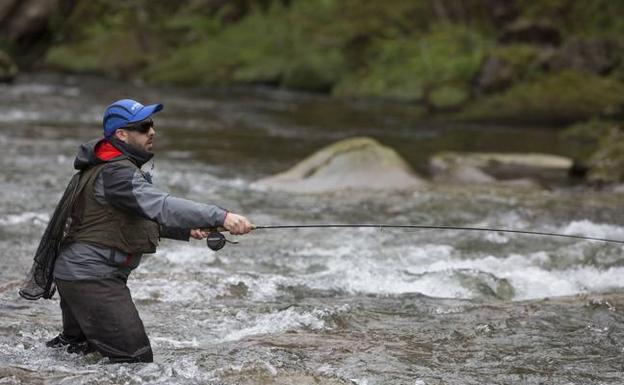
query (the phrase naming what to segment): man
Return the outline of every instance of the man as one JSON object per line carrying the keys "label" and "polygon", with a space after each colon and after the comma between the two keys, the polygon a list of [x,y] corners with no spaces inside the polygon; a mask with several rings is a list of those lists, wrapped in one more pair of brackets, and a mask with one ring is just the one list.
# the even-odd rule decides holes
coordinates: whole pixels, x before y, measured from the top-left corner
{"label": "man", "polygon": [[80,173],[72,206],[69,225],[54,264],[54,282],[60,294],[63,325],[63,332],[46,344],[51,347],[67,347],[70,352],[87,352],[96,350],[114,362],[153,362],[153,356],[150,343],[126,285],[129,273],[140,263],[142,253],[154,253],[160,237],[182,240],[201,239],[207,237],[206,228],[223,227],[233,234],[245,234],[251,230],[251,224],[246,218],[213,205],[199,203],[175,197],[157,189],[152,185],[150,175],[140,168],[152,158],[155,130],[151,117],[163,108],[162,104],[143,105],[133,100],[123,99],[108,106],[103,117],[104,138],[81,145],[73,165]]}

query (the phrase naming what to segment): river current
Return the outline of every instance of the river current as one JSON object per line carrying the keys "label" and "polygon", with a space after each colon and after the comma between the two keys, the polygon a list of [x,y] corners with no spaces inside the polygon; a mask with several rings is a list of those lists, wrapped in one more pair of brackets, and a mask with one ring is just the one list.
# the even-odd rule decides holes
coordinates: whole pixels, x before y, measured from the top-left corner
{"label": "river current", "polygon": [[73,156],[79,144],[100,136],[100,115],[109,102],[123,97],[166,104],[156,119],[156,161],[145,166],[153,174],[155,184],[177,196],[213,203],[248,216],[256,224],[364,223],[423,224],[505,228],[624,239],[624,193],[564,186],[539,191],[506,187],[433,185],[425,189],[392,193],[351,192],[320,195],[297,195],[256,190],[251,182],[287,168],[325,144],[350,136],[371,136],[396,149],[417,171],[426,174],[426,159],[437,150],[566,152],[552,130],[467,126],[420,121],[410,106],[342,101],[275,90],[170,89],[134,85],[94,78],[28,74],[12,85],[0,85],[0,250],[0,384],[441,384],[624,384],[624,248],[620,245],[570,239],[460,231],[352,229],[259,230],[236,239],[240,242],[213,253],[202,241],[180,242],[164,240],[156,254],[146,257],[128,282],[155,352],[154,364],[109,364],[98,354],[79,356],[44,347],[61,329],[58,298],[33,302],[21,299],[17,292],[48,219],[72,173]]}

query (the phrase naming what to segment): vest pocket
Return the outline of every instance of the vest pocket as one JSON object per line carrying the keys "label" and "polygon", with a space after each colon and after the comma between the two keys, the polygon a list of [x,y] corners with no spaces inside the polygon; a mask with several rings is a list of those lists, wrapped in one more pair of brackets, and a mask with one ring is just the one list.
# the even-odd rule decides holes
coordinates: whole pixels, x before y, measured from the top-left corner
{"label": "vest pocket", "polygon": [[137,218],[137,220],[128,221],[122,224],[120,231],[122,238],[126,244],[126,249],[132,254],[154,253],[158,244],[159,227],[157,223],[152,221],[141,218]]}

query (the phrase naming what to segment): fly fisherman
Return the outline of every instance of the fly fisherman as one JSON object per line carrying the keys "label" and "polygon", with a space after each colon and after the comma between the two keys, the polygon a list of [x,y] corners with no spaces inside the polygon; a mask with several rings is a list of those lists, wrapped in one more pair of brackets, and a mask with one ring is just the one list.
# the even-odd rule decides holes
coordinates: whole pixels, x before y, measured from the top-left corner
{"label": "fly fisherman", "polygon": [[227,211],[219,207],[174,197],[154,187],[149,174],[140,168],[153,157],[152,149],[155,131],[151,116],[164,108],[162,104],[143,105],[133,100],[123,99],[108,106],[103,117],[104,138],[82,144],[74,161],[74,167],[79,171],[70,182],[49,223],[35,256],[35,262],[20,294],[26,299],[52,298],[55,283],[60,295],[63,329],[59,335],[45,344],[50,347],[67,347],[70,352],[87,352],[96,350],[114,362],[153,362],[153,356],[150,344],[126,283],[130,272],[138,266],[144,253],[154,253],[161,237],[188,241],[190,237],[201,240],[207,236],[206,228],[223,227],[233,234],[246,234],[252,229],[247,218]]}

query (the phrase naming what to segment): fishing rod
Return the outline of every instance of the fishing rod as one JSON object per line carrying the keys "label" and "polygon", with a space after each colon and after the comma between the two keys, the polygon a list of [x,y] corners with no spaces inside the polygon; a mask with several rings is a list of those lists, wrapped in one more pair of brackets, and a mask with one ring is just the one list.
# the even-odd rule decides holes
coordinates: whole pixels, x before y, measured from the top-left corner
{"label": "fishing rod", "polygon": [[[370,224],[289,224],[287,225],[252,225],[252,231],[263,230],[294,229],[307,228],[372,228],[381,229],[405,229],[428,230],[450,230],[471,231],[492,232],[522,234],[527,235],[556,237],[577,239],[603,242],[619,244],[624,244],[624,240],[619,240],[596,237],[566,234],[546,232],[494,228],[476,227],[445,226],[425,225],[412,225]],[[207,246],[212,250],[216,251],[222,249],[227,243],[238,244],[238,241],[228,240],[223,233],[228,231],[222,227],[209,229],[209,233],[207,237]]]}

